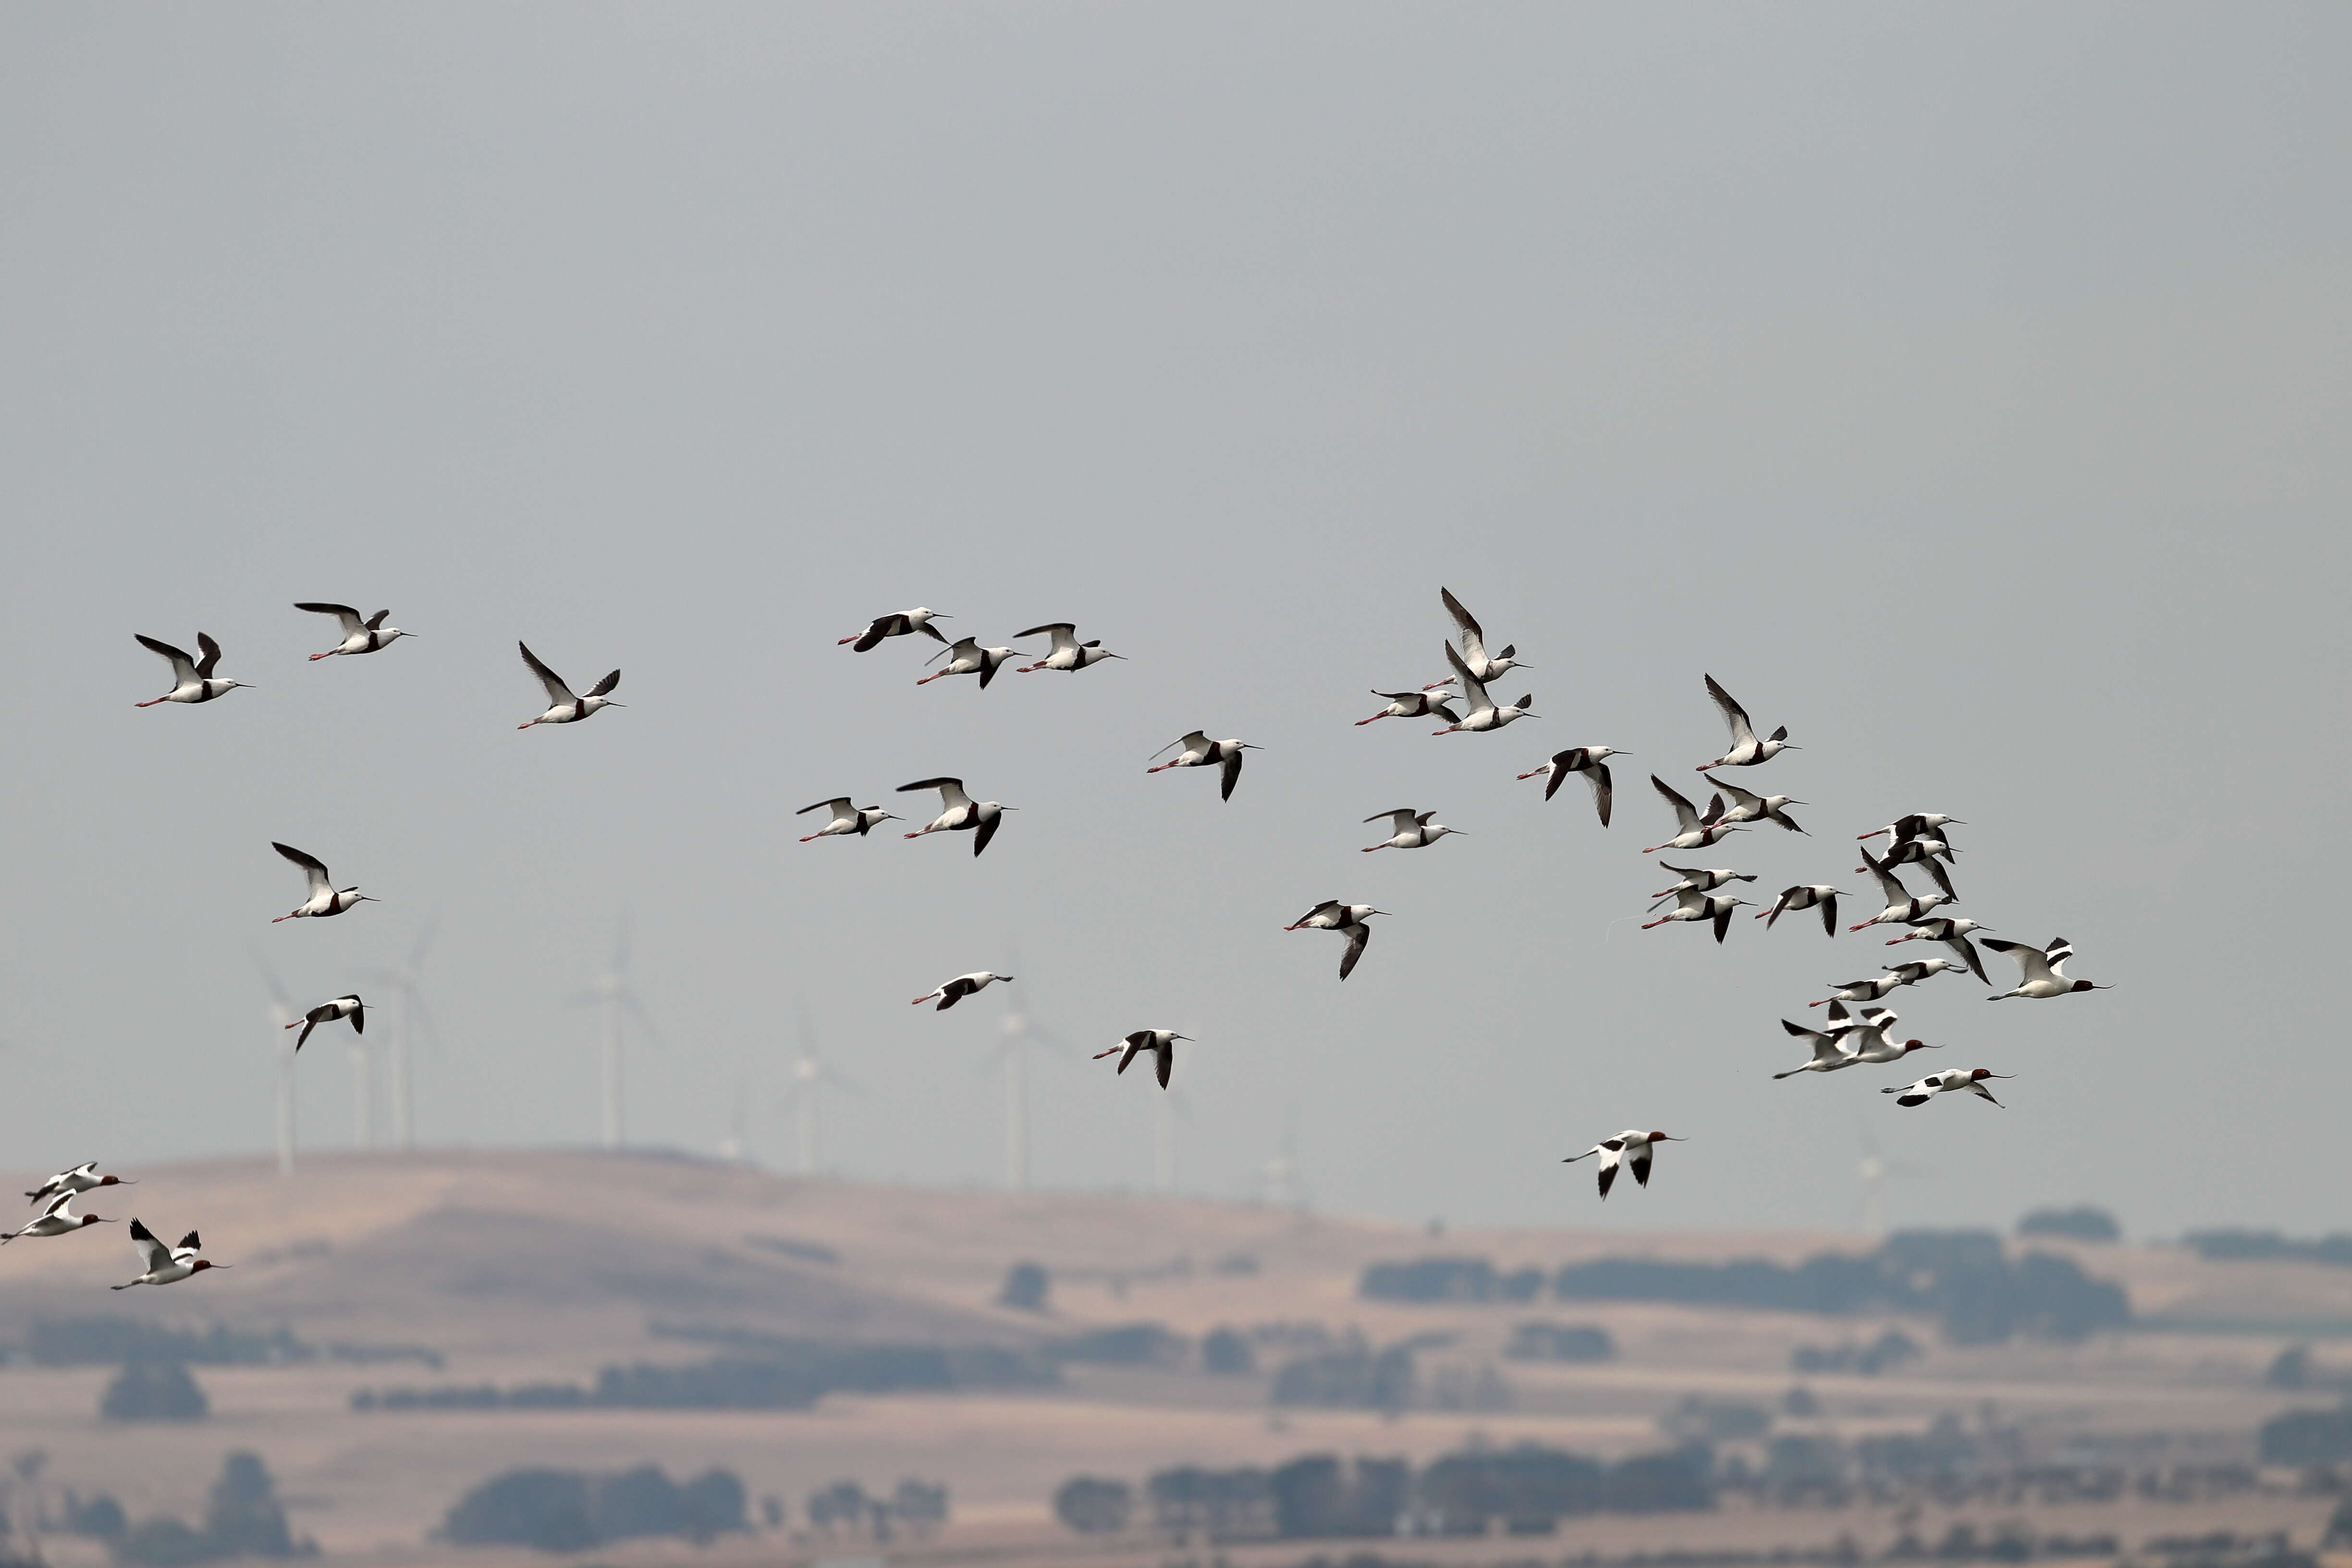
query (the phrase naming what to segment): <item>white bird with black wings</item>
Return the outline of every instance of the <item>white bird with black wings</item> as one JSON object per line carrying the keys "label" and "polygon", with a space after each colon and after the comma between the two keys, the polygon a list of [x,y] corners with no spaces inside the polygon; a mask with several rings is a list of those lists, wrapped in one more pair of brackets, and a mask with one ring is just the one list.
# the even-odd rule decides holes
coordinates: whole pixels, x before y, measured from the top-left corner
{"label": "white bird with black wings", "polygon": [[1688,1140],[1670,1137],[1662,1131],[1630,1129],[1602,1141],[1580,1155],[1566,1157],[1561,1163],[1575,1163],[1599,1154],[1598,1184],[1600,1198],[1606,1200],[1621,1165],[1630,1168],[1638,1184],[1646,1187],[1653,1162],[1654,1145],[1662,1142]]}
{"label": "white bird with black wings", "polygon": [[145,1269],[142,1275],[128,1282],[109,1288],[119,1291],[142,1284],[164,1285],[184,1279],[207,1269],[230,1267],[211,1262],[197,1256],[202,1245],[196,1231],[189,1231],[176,1247],[167,1247],[135,1217],[131,1224],[130,1236],[138,1248]]}
{"label": "white bird with black wings", "polygon": [[606,707],[624,706],[611,700],[608,694],[617,687],[622,670],[614,668],[593,687],[585,697],[575,696],[561,678],[519,640],[521,658],[542,683],[551,706],[540,716],[517,727],[523,730],[541,724],[562,724],[580,721]]}

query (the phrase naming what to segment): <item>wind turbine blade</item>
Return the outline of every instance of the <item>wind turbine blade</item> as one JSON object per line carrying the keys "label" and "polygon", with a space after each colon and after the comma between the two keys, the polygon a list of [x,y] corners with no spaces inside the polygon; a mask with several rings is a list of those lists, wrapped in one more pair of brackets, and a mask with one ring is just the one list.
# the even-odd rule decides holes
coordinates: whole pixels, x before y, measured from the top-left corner
{"label": "wind turbine blade", "polygon": [[405,966],[405,973],[413,979],[419,972],[435,936],[441,918],[440,911],[436,910],[424,923],[410,951]]}
{"label": "wind turbine blade", "polygon": [[444,1045],[444,1037],[434,1014],[420,994],[413,986],[405,994],[404,1005],[413,1010],[414,1016],[427,1042],[437,1052]]}
{"label": "wind turbine blade", "polygon": [[283,1016],[293,1013],[291,999],[274,971],[256,949],[251,955],[270,994],[278,1012]]}
{"label": "wind turbine blade", "polygon": [[828,1065],[821,1065],[818,1082],[840,1089],[856,1098],[869,1100],[876,1098],[874,1091],[860,1081],[838,1071]]}
{"label": "wind turbine blade", "polygon": [[667,1048],[668,1045],[666,1036],[644,1005],[633,993],[624,992],[617,997],[620,1005],[647,1034],[655,1043]]}
{"label": "wind turbine blade", "polygon": [[1038,1023],[1034,1018],[1024,1014],[1020,1017],[1021,1027],[1017,1034],[1025,1036],[1031,1043],[1050,1052],[1066,1056],[1076,1054],[1076,1047],[1048,1026]]}

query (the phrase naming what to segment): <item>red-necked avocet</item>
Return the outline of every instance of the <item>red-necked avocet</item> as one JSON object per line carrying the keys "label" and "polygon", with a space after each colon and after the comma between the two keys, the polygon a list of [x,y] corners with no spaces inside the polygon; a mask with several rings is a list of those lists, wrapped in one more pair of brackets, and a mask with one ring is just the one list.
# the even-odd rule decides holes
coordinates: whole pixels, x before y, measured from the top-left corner
{"label": "red-necked avocet", "polygon": [[1782,1026],[1788,1034],[1808,1043],[1811,1058],[1800,1067],[1773,1074],[1776,1081],[1803,1073],[1822,1073],[1840,1070],[1856,1064],[1857,1058],[1842,1045],[1843,1035],[1827,1034],[1782,1019]]}
{"label": "red-necked avocet", "polygon": [[116,1184],[138,1184],[137,1181],[109,1174],[101,1176],[96,1172],[97,1161],[91,1161],[52,1175],[39,1187],[25,1194],[27,1198],[37,1204],[52,1198],[62,1193],[78,1194]]}
{"label": "red-necked avocet", "polygon": [[170,665],[175,685],[164,696],[134,704],[139,709],[163,703],[196,704],[211,701],[236,689],[246,688],[249,684],[213,676],[221,656],[221,647],[207,634],[200,632],[197,639],[203,658],[194,661],[183,649],[142,634],[133,634],[140,645],[164,658]]}
{"label": "red-necked avocet", "polygon": [[1598,1175],[1599,1195],[1606,1200],[1621,1163],[1630,1168],[1638,1184],[1646,1187],[1653,1162],[1654,1145],[1662,1142],[1687,1141],[1654,1131],[1649,1132],[1630,1129],[1605,1140],[1580,1154],[1565,1158],[1561,1163],[1574,1163],[1597,1155],[1601,1156]]}
{"label": "red-necked avocet", "polygon": [[862,632],[839,638],[836,646],[855,644],[854,651],[860,653],[870,651],[887,638],[920,632],[943,644],[949,640],[930,623],[936,619],[954,617],[919,605],[912,609],[877,616]]}
{"label": "red-necked avocet", "polygon": [[523,643],[517,643],[523,659],[541,682],[551,705],[545,712],[516,728],[525,729],[542,724],[562,724],[580,721],[605,707],[625,706],[611,700],[608,693],[616,688],[622,673],[617,668],[606,675],[583,697],[576,696],[557,675]]}
{"label": "red-necked avocet", "polygon": [[852,797],[836,797],[798,809],[793,815],[804,815],[823,808],[833,814],[826,826],[813,834],[802,837],[798,842],[806,843],[824,837],[847,835],[865,836],[883,820],[904,820],[877,806],[856,807]]}
{"label": "red-necked avocet", "polygon": [[205,1270],[231,1267],[212,1262],[197,1256],[202,1245],[197,1232],[191,1230],[176,1247],[167,1247],[134,1216],[129,1233],[139,1251],[145,1271],[133,1280],[109,1288],[120,1291],[139,1285],[164,1285],[184,1279]]}
{"label": "red-necked avocet", "polygon": [[1705,678],[1707,692],[1720,710],[1730,732],[1732,746],[1721,756],[1710,763],[1699,764],[1696,771],[1704,772],[1716,767],[1757,765],[1786,750],[1799,749],[1787,741],[1786,726],[1777,729],[1769,738],[1758,741],[1748,713],[1710,674]]}
{"label": "red-necked avocet", "polygon": [[995,982],[1011,982],[1015,976],[988,971],[980,971],[958,976],[921,996],[912,999],[912,1005],[919,1005],[937,999],[936,1011],[947,1011],[960,1001],[976,993]]}
{"label": "red-necked avocet", "polygon": [[1407,806],[1378,813],[1363,820],[1367,823],[1387,819],[1391,824],[1391,836],[1380,843],[1362,849],[1367,853],[1384,848],[1417,848],[1430,846],[1444,836],[1459,834],[1461,830],[1433,823],[1434,811],[1418,812]]}
{"label": "red-necked avocet", "polygon": [[2046,949],[2036,950],[2029,944],[1989,938],[1983,940],[1983,947],[2006,954],[2020,965],[2022,982],[2013,989],[1987,999],[1997,1000],[2012,998],[2048,999],[2074,993],[2114,988],[2084,980],[2071,979],[2063,973],[2063,965],[2073,954],[2072,945],[2063,938],[2054,939]]}
{"label": "red-necked avocet", "polygon": [[16,1231],[0,1235],[0,1245],[25,1237],[43,1237],[59,1236],[111,1220],[93,1215],[76,1215],[70,1206],[79,1194],[72,1190],[57,1193],[47,1202],[38,1216]]}
{"label": "red-necked avocet", "polygon": [[285,915],[275,918],[271,923],[303,918],[329,918],[347,911],[360,901],[375,901],[372,896],[361,894],[356,886],[341,889],[333,888],[327,866],[314,856],[283,843],[273,841],[272,847],[281,856],[305,871],[310,893],[304,902]]}
{"label": "red-necked avocet", "polygon": [[1263,748],[1234,739],[1212,741],[1203,731],[1194,730],[1151,754],[1154,759],[1171,747],[1181,747],[1180,753],[1168,762],[1146,768],[1149,774],[1173,769],[1216,765],[1222,769],[1221,799],[1229,800],[1242,773],[1244,751]]}
{"label": "red-necked avocet", "polygon": [[384,625],[390,610],[381,610],[363,619],[355,607],[323,602],[299,602],[292,606],[301,611],[336,616],[344,635],[337,647],[309,657],[312,663],[329,657],[360,655],[380,650],[397,638],[415,635]]}
{"label": "red-necked avocet", "polygon": [[1974,1069],[1954,1069],[1930,1075],[1907,1086],[1882,1089],[1881,1093],[1897,1096],[1896,1104],[1910,1107],[1922,1104],[1942,1093],[1967,1091],[2000,1107],[2000,1103],[1985,1086],[1986,1079],[2011,1078],[2016,1075],[2001,1075],[1980,1068]]}
{"label": "red-necked avocet", "polygon": [[1001,823],[1001,814],[1013,809],[993,801],[975,802],[967,795],[961,778],[942,777],[919,780],[899,787],[900,794],[935,789],[941,793],[942,811],[931,823],[902,836],[910,840],[934,832],[976,830],[973,852],[975,858],[986,849]]}
{"label": "red-necked avocet", "polygon": [[1168,1089],[1172,1071],[1173,1043],[1181,1039],[1191,1043],[1191,1037],[1168,1030],[1139,1030],[1125,1036],[1120,1041],[1103,1052],[1096,1053],[1093,1058],[1099,1060],[1116,1054],[1120,1056],[1117,1070],[1121,1075],[1139,1054],[1148,1050],[1154,1054],[1157,1080],[1162,1089]]}

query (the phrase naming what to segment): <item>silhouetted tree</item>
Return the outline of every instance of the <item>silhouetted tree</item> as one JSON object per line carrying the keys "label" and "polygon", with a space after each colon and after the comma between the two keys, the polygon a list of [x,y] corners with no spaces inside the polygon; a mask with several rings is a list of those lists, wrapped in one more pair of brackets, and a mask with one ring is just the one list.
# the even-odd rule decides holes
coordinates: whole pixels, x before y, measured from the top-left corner
{"label": "silhouetted tree", "polygon": [[1123,1480],[1077,1475],[1064,1482],[1054,1496],[1055,1516],[1063,1525],[1081,1533],[1114,1533],[1125,1530],[1131,1516],[1134,1500],[1132,1488]]}
{"label": "silhouetted tree", "polygon": [[1002,1285],[997,1300],[999,1305],[1011,1309],[1033,1312],[1044,1312],[1046,1309],[1050,1283],[1048,1275],[1043,1267],[1034,1262],[1023,1261],[1014,1264],[1009,1268]]}
{"label": "silhouetted tree", "polygon": [[2308,1345],[2294,1345],[2282,1350],[2268,1366],[2263,1381],[2268,1386],[2289,1390],[2305,1388],[2310,1381],[2310,1352]]}
{"label": "silhouetted tree", "polygon": [[288,1557],[297,1553],[282,1509],[274,1495],[274,1484],[257,1454],[238,1450],[226,1456],[222,1475],[211,1490],[204,1529],[220,1556]]}
{"label": "silhouetted tree", "polygon": [[2024,1215],[2016,1227],[2019,1237],[2047,1236],[2095,1243],[2114,1242],[2121,1237],[2120,1226],[2109,1212],[2085,1204],[2069,1208],[2045,1208]]}
{"label": "silhouetted tree", "polygon": [[68,1491],[65,1498],[64,1528],[71,1533],[110,1541],[123,1535],[128,1526],[127,1518],[118,1500],[110,1493],[99,1492],[85,1501]]}
{"label": "silhouetted tree", "polygon": [[1212,1331],[1202,1342],[1202,1358],[1203,1372],[1219,1375],[1241,1375],[1255,1371],[1255,1358],[1248,1339],[1230,1327],[1220,1327]]}
{"label": "silhouetted tree", "polygon": [[861,1485],[854,1480],[840,1480],[811,1496],[805,1508],[812,1527],[829,1532],[839,1527],[858,1528],[866,1522],[868,1500]]}
{"label": "silhouetted tree", "polygon": [[919,1536],[927,1535],[944,1524],[949,1515],[949,1490],[945,1483],[928,1483],[914,1478],[902,1479],[893,1492],[888,1507],[896,1520]]}
{"label": "silhouetted tree", "polygon": [[131,1363],[108,1384],[100,1403],[100,1415],[108,1420],[202,1420],[209,1414],[208,1400],[183,1364]]}
{"label": "silhouetted tree", "polygon": [[553,1552],[579,1551],[598,1543],[590,1514],[588,1483],[580,1473],[541,1468],[509,1470],[477,1487],[449,1509],[440,1532],[442,1538],[456,1544],[520,1544]]}
{"label": "silhouetted tree", "polygon": [[113,1542],[112,1552],[115,1562],[136,1568],[185,1568],[215,1560],[218,1555],[208,1538],[178,1519],[159,1516],[143,1521]]}

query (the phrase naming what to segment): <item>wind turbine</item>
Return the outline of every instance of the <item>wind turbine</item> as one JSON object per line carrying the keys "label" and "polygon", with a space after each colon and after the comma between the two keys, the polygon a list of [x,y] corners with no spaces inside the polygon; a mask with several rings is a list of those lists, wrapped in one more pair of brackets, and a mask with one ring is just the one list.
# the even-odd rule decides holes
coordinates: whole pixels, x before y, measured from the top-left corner
{"label": "wind turbine", "polygon": [[278,1167],[281,1179],[290,1179],[294,1173],[296,1145],[294,1080],[295,1049],[289,1042],[289,1026],[300,1020],[301,1014],[295,1008],[278,979],[257,951],[253,958],[271,995],[269,1016],[271,1042],[278,1057],[275,1111]]}
{"label": "wind turbine", "polygon": [[1883,1156],[1866,1121],[1856,1122],[1863,1152],[1855,1170],[1862,1190],[1851,1217],[1858,1217],[1868,1233],[1883,1236],[1886,1229],[1885,1205],[1885,1186],[1889,1176],[1913,1177],[1929,1174],[1926,1168],[1906,1163],[1887,1162]]}
{"label": "wind turbine", "polygon": [[799,1055],[791,1067],[792,1081],[784,1100],[796,1112],[796,1155],[800,1175],[814,1177],[820,1170],[819,1101],[824,1089],[836,1089],[864,1098],[871,1092],[823,1060],[817,1054],[810,1016],[804,1000],[798,1008]]}
{"label": "wind turbine", "polygon": [[412,1060],[415,1031],[420,1022],[436,1042],[440,1037],[438,1027],[421,994],[421,967],[438,925],[437,913],[422,927],[405,959],[399,968],[369,970],[368,978],[391,985],[403,998],[399,1026],[393,1037],[391,1056],[393,1137],[394,1148],[405,1154],[413,1146]]}
{"label": "wind turbine", "polygon": [[[1002,1023],[1002,1037],[988,1065],[1001,1061],[1004,1070],[1006,1099],[1005,1181],[1009,1191],[1025,1191],[1029,1184],[1029,1154],[1027,1121],[1027,1074],[1030,1048],[1040,1046],[1053,1052],[1067,1054],[1067,1042],[1029,1016],[1021,991],[1008,985],[1010,1005]],[[1017,975],[1024,972],[1016,952],[1007,963],[1006,973]]]}
{"label": "wind turbine", "polygon": [[1265,1161],[1262,1169],[1261,1200],[1272,1206],[1292,1207],[1304,1213],[1309,1204],[1297,1157],[1297,1140],[1298,1106],[1295,1100],[1285,1105],[1280,1140],[1276,1153]]}
{"label": "wind turbine", "polygon": [[625,905],[621,914],[613,959],[605,971],[597,976],[587,992],[574,999],[598,1005],[601,1015],[602,1143],[606,1150],[616,1151],[623,1146],[625,1130],[623,1109],[623,1015],[625,1011],[658,1044],[663,1037],[628,983],[627,971],[630,944],[630,921]]}

